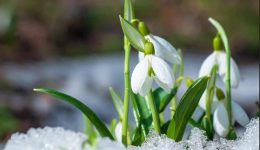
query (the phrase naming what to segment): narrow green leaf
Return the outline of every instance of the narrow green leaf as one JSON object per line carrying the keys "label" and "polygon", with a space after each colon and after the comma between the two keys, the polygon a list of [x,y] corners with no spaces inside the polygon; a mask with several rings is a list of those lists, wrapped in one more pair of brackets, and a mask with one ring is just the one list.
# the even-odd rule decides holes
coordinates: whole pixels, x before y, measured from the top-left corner
{"label": "narrow green leaf", "polygon": [[225,49],[231,49],[229,48],[228,39],[226,33],[224,29],[220,23],[214,19],[212,18],[207,19],[210,21],[212,25],[216,28],[220,35],[222,39]]}
{"label": "narrow green leaf", "polygon": [[138,146],[140,146],[145,140],[145,136],[143,132],[142,133],[142,129],[141,126],[138,126],[135,130],[133,136],[131,145]]}
{"label": "narrow green leaf", "polygon": [[136,122],[137,122],[137,126],[141,126],[142,130],[143,131],[145,135],[147,135],[152,125],[152,117],[151,112],[145,99],[139,95],[132,93],[131,97],[133,105],[133,109],[134,113],[135,114],[137,115]]}
{"label": "narrow green leaf", "polygon": [[124,119],[123,118],[123,102],[121,98],[119,96],[114,90],[112,87],[109,87],[109,91],[113,101],[115,107],[118,113],[120,120]]}
{"label": "narrow green leaf", "polygon": [[208,139],[213,140],[214,135],[214,131],[212,121],[206,116],[204,116],[202,120],[201,125],[204,131],[205,129],[206,132],[206,136],[207,134]]}
{"label": "narrow green leaf", "polygon": [[170,124],[171,120],[169,120],[165,122],[161,127],[161,134],[167,134],[167,130]]}
{"label": "narrow green leaf", "polygon": [[131,22],[131,20],[135,18],[134,10],[132,0],[124,0],[124,17],[127,21]]}
{"label": "narrow green leaf", "polygon": [[138,50],[143,52],[144,51],[145,39],[139,31],[129,22],[120,16],[119,16],[121,24],[122,29],[124,33],[124,34],[127,38],[133,47],[137,49]]}
{"label": "narrow green leaf", "polygon": [[79,109],[93,124],[102,137],[109,137],[110,139],[114,140],[114,138],[108,129],[105,125],[91,109],[80,101],[75,98],[72,97],[63,93],[59,92],[55,90],[44,88],[40,88],[38,89],[34,89],[34,91],[45,93],[46,93],[62,100],[69,103]]}
{"label": "narrow green leaf", "polygon": [[109,129],[111,133],[114,137],[116,137],[115,134],[115,129],[117,124],[117,120],[116,119],[112,119],[110,123],[110,125]]}
{"label": "narrow green leaf", "polygon": [[230,140],[236,140],[237,139],[237,135],[235,130],[233,127],[229,132],[226,138]]}
{"label": "narrow green leaf", "polygon": [[175,113],[172,119],[167,132],[167,136],[170,138],[174,139],[175,141],[179,141],[181,140],[184,133],[184,131],[188,122],[196,108],[202,95],[206,88],[209,77],[203,77],[201,78],[200,78],[193,83],[185,93],[181,99],[179,104],[176,109]]}
{"label": "narrow green leaf", "polygon": [[84,116],[85,128],[85,134],[86,134],[88,138],[86,142],[91,145],[94,145],[96,142],[97,134],[95,130],[91,121],[84,115],[83,118]]}
{"label": "narrow green leaf", "polygon": [[170,93],[165,92],[162,88],[157,88],[153,93],[157,109],[158,109],[160,113],[163,112],[166,107],[171,101],[172,98],[176,95],[178,88],[179,87],[174,87],[171,91]]}

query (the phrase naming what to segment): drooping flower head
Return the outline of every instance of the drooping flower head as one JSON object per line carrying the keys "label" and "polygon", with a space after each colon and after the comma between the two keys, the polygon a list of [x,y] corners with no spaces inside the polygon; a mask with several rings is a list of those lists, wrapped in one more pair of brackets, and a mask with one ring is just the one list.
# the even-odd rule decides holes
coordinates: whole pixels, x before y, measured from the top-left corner
{"label": "drooping flower head", "polygon": [[[226,54],[223,50],[223,48],[221,40],[219,35],[218,35],[214,38],[213,45],[214,49],[213,53],[208,56],[204,61],[201,66],[199,73],[199,77],[206,76],[204,75],[209,75],[214,65],[218,65],[219,71],[218,69],[218,73],[225,83],[226,79],[226,69],[227,65],[226,58]],[[238,87],[240,80],[240,73],[237,65],[235,61],[231,58],[230,67],[230,73],[231,87],[236,88]]]}
{"label": "drooping flower head", "polygon": [[131,86],[134,93],[139,94],[142,96],[146,96],[149,91],[151,90],[152,86],[153,80],[161,87],[165,90],[165,91],[170,92],[173,87],[174,81],[175,80],[172,72],[169,66],[165,61],[158,57],[153,54],[155,53],[153,44],[151,42],[147,42],[145,45],[145,55],[143,59],[136,65],[132,74],[131,82]]}
{"label": "drooping flower head", "polygon": [[[218,87],[215,91],[216,94],[214,95],[211,107],[211,111],[213,115],[213,123],[214,129],[218,135],[222,137],[226,137],[229,131],[229,125],[228,114],[226,106],[226,101],[225,96],[221,89],[218,89]],[[240,105],[234,101],[232,101],[232,114],[233,118],[232,122],[233,124],[236,122],[242,126],[246,127],[245,126],[249,123],[249,117]],[[206,110],[206,92],[204,92],[199,103],[199,105],[202,109]]]}
{"label": "drooping flower head", "polygon": [[[138,29],[142,34],[145,38],[147,40],[151,42],[154,46],[155,52],[155,56],[162,58],[164,60],[169,62],[173,64],[180,64],[181,60],[181,59],[177,51],[176,50],[169,42],[162,38],[158,36],[151,34],[148,28],[144,22],[139,22],[138,27]],[[141,60],[143,59],[145,54],[141,52],[139,52],[139,59]]]}

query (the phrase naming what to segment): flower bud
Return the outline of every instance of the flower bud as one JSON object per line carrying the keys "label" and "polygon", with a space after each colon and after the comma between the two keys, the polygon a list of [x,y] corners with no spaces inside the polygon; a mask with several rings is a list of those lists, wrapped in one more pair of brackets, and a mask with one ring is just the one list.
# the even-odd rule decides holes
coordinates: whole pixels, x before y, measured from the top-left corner
{"label": "flower bud", "polygon": [[154,54],[154,47],[152,43],[150,42],[146,42],[144,47],[144,51],[146,55],[150,54]]}
{"label": "flower bud", "polygon": [[139,22],[138,27],[139,32],[144,36],[151,34],[150,33],[150,32],[147,25],[143,22],[141,22],[143,21]]}
{"label": "flower bud", "polygon": [[217,35],[214,37],[213,42],[213,49],[216,51],[220,51],[224,49],[223,46],[222,40],[218,32]]}

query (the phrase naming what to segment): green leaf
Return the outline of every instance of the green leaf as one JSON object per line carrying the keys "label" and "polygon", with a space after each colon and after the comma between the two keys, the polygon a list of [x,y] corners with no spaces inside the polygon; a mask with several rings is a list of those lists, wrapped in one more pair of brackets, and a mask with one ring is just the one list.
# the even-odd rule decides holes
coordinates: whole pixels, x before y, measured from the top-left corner
{"label": "green leaf", "polygon": [[185,93],[181,99],[179,104],[176,109],[175,113],[172,119],[167,132],[167,136],[170,138],[174,139],[175,141],[179,141],[181,140],[184,133],[184,131],[188,122],[195,110],[204,91],[205,91],[209,77],[203,77],[201,78],[200,78],[193,83]]}
{"label": "green leaf", "polygon": [[34,89],[34,91],[45,93],[46,93],[62,100],[69,103],[79,109],[93,124],[102,137],[108,137],[113,140],[114,140],[114,138],[108,129],[105,125],[91,109],[80,101],[75,98],[72,97],[63,93],[59,92],[55,90],[44,88],[40,88],[38,89]]}
{"label": "green leaf", "polygon": [[171,91],[170,93],[165,92],[162,88],[157,88],[153,93],[157,109],[157,111],[158,109],[160,113],[163,112],[167,105],[171,102],[172,98],[176,95],[178,88],[179,87],[174,87]]}
{"label": "green leaf", "polygon": [[109,129],[113,136],[116,137],[115,135],[115,131],[117,123],[117,120],[116,119],[112,119],[110,125]]}
{"label": "green leaf", "polygon": [[208,139],[213,140],[214,135],[214,131],[212,121],[206,116],[204,116],[201,123],[202,128],[206,131],[206,136],[207,134]]}
{"label": "green leaf", "polygon": [[141,126],[141,128],[144,133],[144,135],[147,135],[152,125],[152,115],[150,110],[146,101],[142,96],[138,95],[137,95],[132,92],[131,95],[132,93],[131,97],[133,105],[133,110],[136,117],[136,120],[137,126]]}
{"label": "green leaf", "polygon": [[228,49],[229,51],[230,47],[229,49],[228,39],[224,29],[220,23],[214,19],[212,18],[207,19],[211,22],[211,23],[218,31],[220,35],[223,42],[224,46],[226,50]]}
{"label": "green leaf", "polygon": [[83,118],[84,116],[85,128],[85,134],[86,134],[88,138],[86,142],[91,145],[94,145],[96,142],[97,135],[92,123],[84,114]]}
{"label": "green leaf", "polygon": [[109,90],[111,96],[115,107],[118,113],[120,120],[124,119],[123,118],[123,102],[121,98],[119,96],[113,89],[114,88],[110,87]]}
{"label": "green leaf", "polygon": [[161,134],[167,134],[167,130],[170,124],[171,120],[169,120],[165,122],[161,127]]}
{"label": "green leaf", "polygon": [[131,20],[135,18],[134,10],[132,0],[124,0],[124,17],[127,21],[131,22]]}
{"label": "green leaf", "polygon": [[142,129],[141,126],[138,126],[135,130],[133,136],[131,145],[138,146],[140,146],[145,140],[145,136],[143,132],[142,133]]}
{"label": "green leaf", "polygon": [[121,26],[125,36],[126,36],[129,41],[133,47],[142,52],[144,51],[145,39],[139,31],[129,22],[120,16],[119,19],[120,17]]}
{"label": "green leaf", "polygon": [[237,135],[235,130],[233,127],[229,132],[227,136],[227,139],[232,140],[236,140],[237,139]]}

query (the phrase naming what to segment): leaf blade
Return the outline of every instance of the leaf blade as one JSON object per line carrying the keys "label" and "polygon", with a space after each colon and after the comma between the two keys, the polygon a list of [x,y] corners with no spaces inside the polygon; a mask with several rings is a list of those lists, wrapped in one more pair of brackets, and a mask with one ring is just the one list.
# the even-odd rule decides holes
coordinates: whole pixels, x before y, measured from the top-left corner
{"label": "leaf blade", "polygon": [[39,89],[34,89],[34,91],[40,92],[44,93],[49,94],[63,101],[67,102],[71,104],[80,110],[93,124],[102,137],[108,137],[113,140],[114,140],[114,138],[108,129],[105,125],[91,109],[80,101],[78,100],[77,99],[65,94],[52,89],[42,88],[37,88]]}
{"label": "leaf blade", "polygon": [[127,38],[133,47],[142,52],[144,51],[145,39],[140,32],[136,29],[135,28],[132,24],[125,19],[120,16],[119,16],[122,29],[124,33],[124,34]]}
{"label": "leaf blade", "polygon": [[167,131],[167,136],[170,138],[174,139],[175,141],[179,141],[181,140],[186,126],[188,122],[196,108],[202,95],[206,88],[208,80],[208,77],[203,77],[195,81],[185,93],[181,99],[181,100],[179,104],[176,109],[175,113],[170,123],[169,127]]}
{"label": "leaf blade", "polygon": [[112,98],[112,100],[117,111],[120,119],[121,121],[123,118],[123,102],[122,100],[117,93],[116,93],[112,87],[109,87],[109,91]]}
{"label": "leaf blade", "polygon": [[162,88],[157,88],[153,93],[157,109],[158,109],[160,113],[164,111],[166,107],[171,101],[173,97],[177,94],[178,87],[174,87],[171,91],[170,93],[165,92]]}

